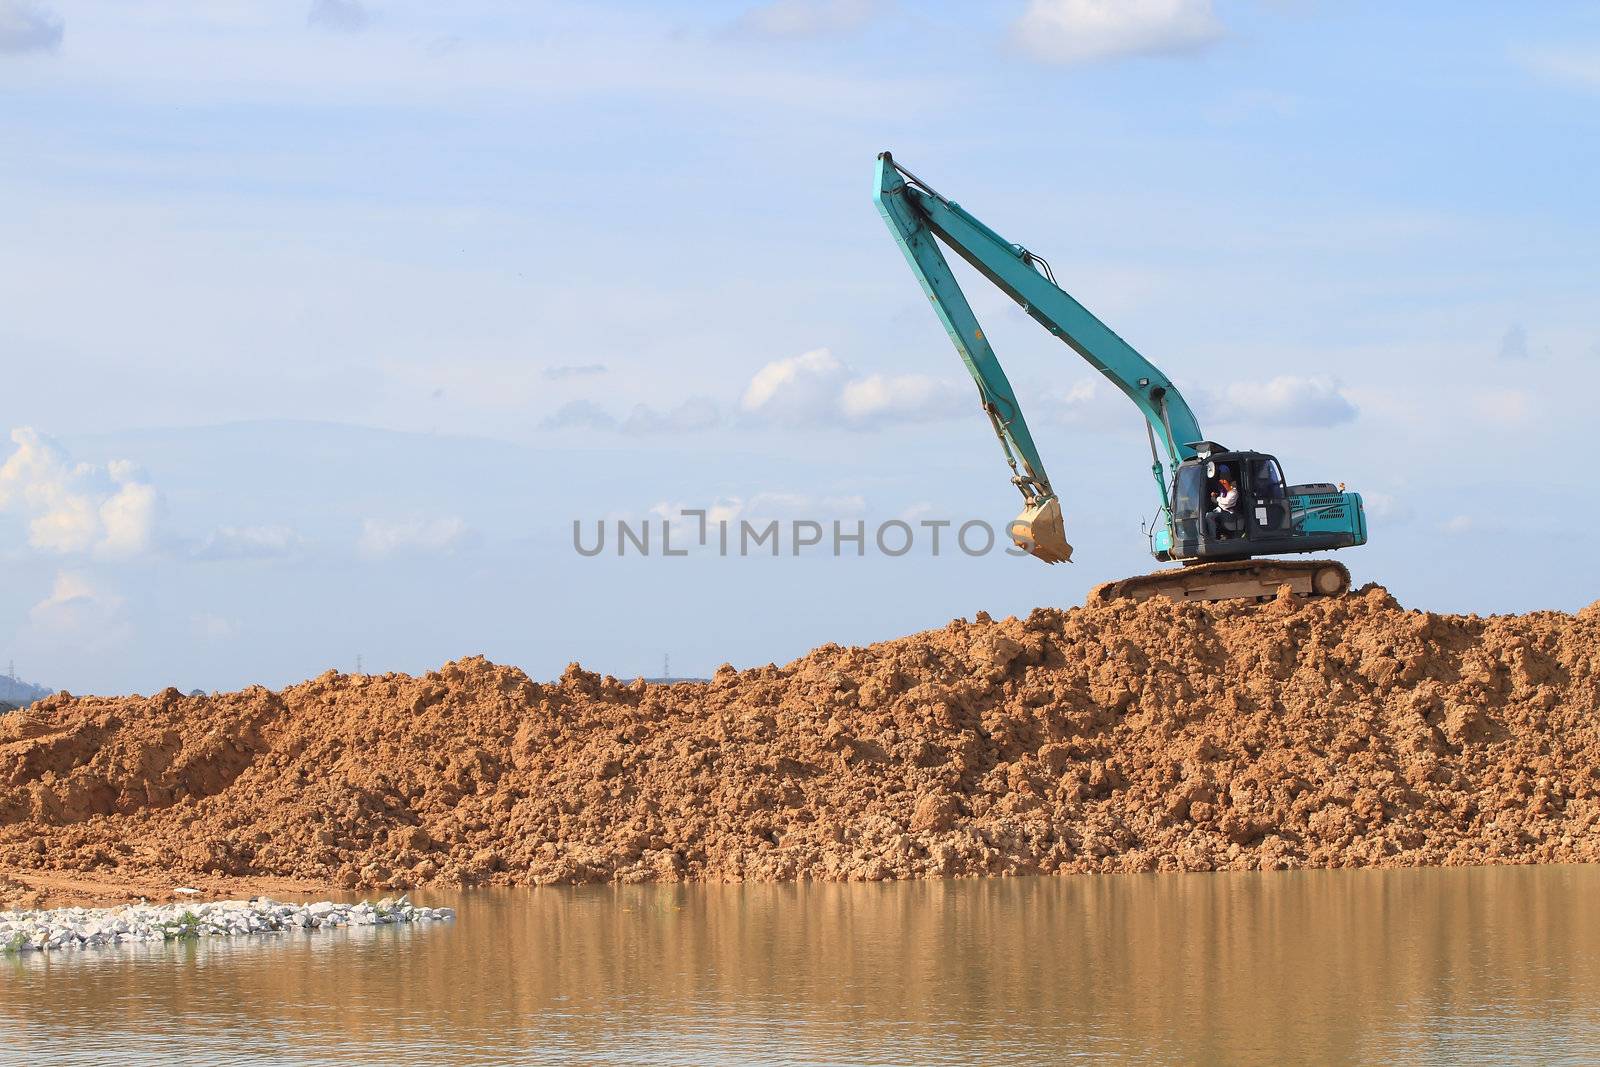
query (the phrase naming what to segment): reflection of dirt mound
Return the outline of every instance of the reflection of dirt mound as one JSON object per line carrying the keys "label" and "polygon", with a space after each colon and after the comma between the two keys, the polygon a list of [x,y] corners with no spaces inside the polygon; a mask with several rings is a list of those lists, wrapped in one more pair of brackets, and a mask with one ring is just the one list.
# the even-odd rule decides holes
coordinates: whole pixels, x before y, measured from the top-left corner
{"label": "reflection of dirt mound", "polygon": [[258,688],[220,697],[52,698],[0,721],[0,870],[122,872],[132,878],[271,875],[356,885],[678,879],[890,878],[956,874],[1592,860],[1600,851],[1600,609],[1484,619],[1407,612],[1376,588],[1331,602],[1208,607],[1155,601],[966,622],[861,649],[828,645],[785,667],[719,671],[708,685],[627,685],[571,667],[554,685],[472,658],[419,678],[327,675],[276,694]]}

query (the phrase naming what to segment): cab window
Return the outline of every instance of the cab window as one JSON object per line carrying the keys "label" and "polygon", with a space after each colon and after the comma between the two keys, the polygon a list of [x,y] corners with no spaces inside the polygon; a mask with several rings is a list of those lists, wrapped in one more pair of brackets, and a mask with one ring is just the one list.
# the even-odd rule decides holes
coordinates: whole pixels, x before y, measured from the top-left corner
{"label": "cab window", "polygon": [[1199,515],[1202,509],[1201,502],[1203,498],[1207,478],[1202,467],[1197,464],[1179,468],[1174,501],[1175,511],[1179,518]]}
{"label": "cab window", "polygon": [[1280,499],[1286,495],[1285,482],[1278,464],[1275,459],[1265,458],[1257,461],[1252,472],[1252,491],[1257,499]]}

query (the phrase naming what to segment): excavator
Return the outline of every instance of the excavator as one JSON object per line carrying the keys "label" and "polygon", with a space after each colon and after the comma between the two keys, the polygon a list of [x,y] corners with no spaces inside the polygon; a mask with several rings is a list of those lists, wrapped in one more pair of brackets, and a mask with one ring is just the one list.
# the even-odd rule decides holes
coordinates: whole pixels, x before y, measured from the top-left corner
{"label": "excavator", "polygon": [[940,246],[941,241],[1115,385],[1143,414],[1160,504],[1147,532],[1153,557],[1181,565],[1102,584],[1091,591],[1090,602],[1163,596],[1182,602],[1274,597],[1286,584],[1296,596],[1323,597],[1345,594],[1352,584],[1347,567],[1332,559],[1292,560],[1273,558],[1363,545],[1368,537],[1361,495],[1330,483],[1287,484],[1278,460],[1265,452],[1231,450],[1204,437],[1193,411],[1170,379],[1058,285],[1048,262],[1022,245],[1010,242],[896,162],[887,150],[877,157],[875,203],[976,384],[981,405],[991,421],[1025,506],[1007,530],[1016,546],[1049,564],[1072,558],[1060,504],[1014,392]]}

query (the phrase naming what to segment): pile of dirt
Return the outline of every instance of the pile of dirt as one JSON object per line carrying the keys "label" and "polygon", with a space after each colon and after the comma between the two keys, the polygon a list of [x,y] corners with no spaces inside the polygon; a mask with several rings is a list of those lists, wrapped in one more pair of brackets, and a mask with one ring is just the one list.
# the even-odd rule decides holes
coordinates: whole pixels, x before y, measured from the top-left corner
{"label": "pile of dirt", "polygon": [[276,693],[258,687],[227,695],[76,699],[60,693],[0,720],[0,871],[31,886],[53,874],[163,883],[272,877],[355,888],[663,880],[874,879],[989,874],[1589,861],[1600,856],[1600,602],[1581,612],[1481,618],[1405,611],[1380,587],[1332,601],[1200,606],[1155,600],[967,622],[859,649],[827,645],[784,667],[720,671],[707,685],[626,684],[573,667],[550,685],[474,657],[420,677],[326,675]]}

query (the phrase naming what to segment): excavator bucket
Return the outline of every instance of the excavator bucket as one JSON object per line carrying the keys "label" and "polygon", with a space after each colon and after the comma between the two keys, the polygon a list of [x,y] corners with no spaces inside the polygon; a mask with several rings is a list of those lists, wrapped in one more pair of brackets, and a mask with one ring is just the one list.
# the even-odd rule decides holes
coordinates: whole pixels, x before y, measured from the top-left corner
{"label": "excavator bucket", "polygon": [[1009,532],[1017,547],[1048,563],[1066,562],[1071,559],[1072,549],[1065,536],[1063,515],[1058,500],[1052,496],[1039,503],[1026,508],[1010,523]]}

